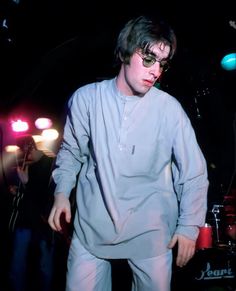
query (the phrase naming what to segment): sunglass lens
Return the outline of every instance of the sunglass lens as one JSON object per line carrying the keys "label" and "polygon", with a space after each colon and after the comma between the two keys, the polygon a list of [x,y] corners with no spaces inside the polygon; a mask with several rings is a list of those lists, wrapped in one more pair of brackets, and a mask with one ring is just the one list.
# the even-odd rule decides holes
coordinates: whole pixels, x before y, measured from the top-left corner
{"label": "sunglass lens", "polygon": [[151,67],[155,62],[156,61],[155,58],[150,57],[152,56],[145,56],[143,59],[143,65],[146,67]]}

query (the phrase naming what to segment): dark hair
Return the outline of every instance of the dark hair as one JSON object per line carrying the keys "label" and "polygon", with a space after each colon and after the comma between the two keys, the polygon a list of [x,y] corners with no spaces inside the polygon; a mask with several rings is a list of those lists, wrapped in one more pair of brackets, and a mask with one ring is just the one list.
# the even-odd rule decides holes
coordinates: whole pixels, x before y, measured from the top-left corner
{"label": "dark hair", "polygon": [[170,46],[170,51],[168,59],[171,60],[175,52],[177,43],[175,34],[171,27],[165,22],[157,18],[153,18],[146,16],[140,16],[127,22],[123,29],[121,30],[117,40],[115,51],[115,60],[117,64],[124,62],[125,64],[129,64],[130,58],[138,48],[144,51],[148,51],[152,45],[158,43],[162,42],[166,45]]}
{"label": "dark hair", "polygon": [[32,136],[30,135],[22,135],[24,136],[17,137],[16,142],[17,145],[23,152],[28,151],[34,148],[35,149],[37,149],[36,144]]}

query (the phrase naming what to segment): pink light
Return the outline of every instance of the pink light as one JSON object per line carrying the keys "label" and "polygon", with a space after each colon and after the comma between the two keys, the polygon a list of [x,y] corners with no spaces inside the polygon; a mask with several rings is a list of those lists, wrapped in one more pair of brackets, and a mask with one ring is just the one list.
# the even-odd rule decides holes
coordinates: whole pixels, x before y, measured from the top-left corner
{"label": "pink light", "polygon": [[47,118],[38,118],[35,122],[35,124],[36,128],[41,129],[47,129],[51,127],[52,126],[52,122],[51,119]]}
{"label": "pink light", "polygon": [[27,122],[25,121],[23,121],[19,119],[16,121],[12,121],[11,126],[12,126],[12,130],[15,132],[24,132],[28,130],[29,128],[29,126]]}

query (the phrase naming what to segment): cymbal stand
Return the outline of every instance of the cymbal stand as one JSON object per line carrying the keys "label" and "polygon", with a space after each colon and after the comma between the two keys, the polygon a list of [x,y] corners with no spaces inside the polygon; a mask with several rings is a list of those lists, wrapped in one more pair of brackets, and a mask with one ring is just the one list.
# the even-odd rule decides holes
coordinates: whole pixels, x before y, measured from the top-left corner
{"label": "cymbal stand", "polygon": [[214,204],[212,209],[211,211],[213,214],[215,222],[216,238],[216,243],[219,243],[220,242],[219,235],[219,224],[220,218],[218,216],[220,213],[220,208],[224,206],[222,205],[220,205]]}

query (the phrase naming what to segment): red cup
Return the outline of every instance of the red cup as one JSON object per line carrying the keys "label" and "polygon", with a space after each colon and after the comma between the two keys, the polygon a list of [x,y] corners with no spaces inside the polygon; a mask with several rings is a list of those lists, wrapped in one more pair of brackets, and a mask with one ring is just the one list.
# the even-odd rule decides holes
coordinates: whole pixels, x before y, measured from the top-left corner
{"label": "red cup", "polygon": [[206,223],[205,224],[204,226],[199,228],[199,234],[196,243],[196,249],[203,249],[212,248],[212,228],[210,224]]}

